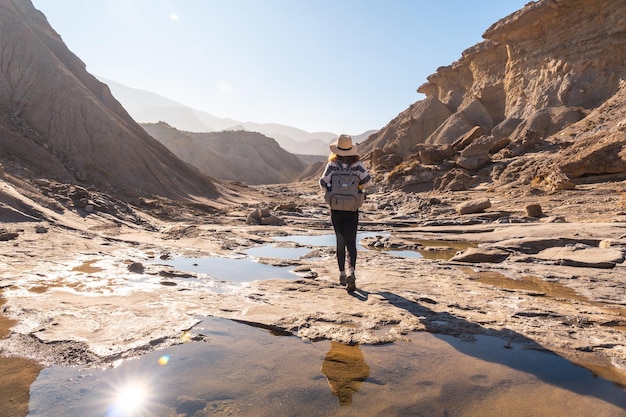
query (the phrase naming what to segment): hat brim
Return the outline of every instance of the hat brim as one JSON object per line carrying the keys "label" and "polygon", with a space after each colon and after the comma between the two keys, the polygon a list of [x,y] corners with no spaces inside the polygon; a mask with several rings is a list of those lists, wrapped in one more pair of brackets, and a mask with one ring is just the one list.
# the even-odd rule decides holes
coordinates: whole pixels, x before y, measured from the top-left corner
{"label": "hat brim", "polygon": [[337,155],[342,156],[353,156],[358,154],[358,150],[356,144],[352,144],[351,148],[346,150],[344,149],[340,149],[339,150],[338,145],[337,142],[333,143],[329,146],[331,151],[332,152]]}

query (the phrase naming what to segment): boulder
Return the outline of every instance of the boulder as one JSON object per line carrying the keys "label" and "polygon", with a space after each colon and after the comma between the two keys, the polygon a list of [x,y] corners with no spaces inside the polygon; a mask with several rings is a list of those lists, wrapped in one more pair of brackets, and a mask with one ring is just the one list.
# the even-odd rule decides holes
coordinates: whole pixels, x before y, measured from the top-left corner
{"label": "boulder", "polygon": [[582,240],[569,238],[555,237],[548,238],[534,237],[526,237],[524,238],[516,238],[500,241],[493,244],[490,246],[505,250],[521,252],[527,254],[536,254],[549,248],[571,246],[583,244],[584,245],[596,245],[598,242],[594,240]]}
{"label": "boulder", "polygon": [[498,263],[508,259],[509,253],[505,251],[495,248],[469,248],[462,253],[458,253],[449,260],[451,261],[473,263]]}
{"label": "boulder", "polygon": [[273,215],[271,215],[261,218],[260,224],[265,225],[284,225],[285,223],[283,219],[277,216]]}
{"label": "boulder", "polygon": [[525,210],[527,216],[536,218],[541,217],[543,216],[542,207],[538,204],[530,204],[526,205]]}
{"label": "boulder", "polygon": [[553,247],[544,250],[535,255],[536,258],[554,262],[560,265],[580,267],[602,268],[607,269],[614,268],[616,264],[624,262],[624,254],[621,250],[589,247],[580,248],[576,246],[570,246],[566,247]]}
{"label": "boulder", "polygon": [[442,176],[436,179],[433,183],[433,188],[438,191],[460,191],[465,190],[471,187],[474,181],[471,175],[466,171],[462,169],[453,169]]}
{"label": "boulder", "polygon": [[455,208],[459,214],[472,214],[477,213],[484,212],[484,210],[491,207],[491,201],[487,198],[483,198],[475,200],[469,201],[460,204]]}
{"label": "boulder", "polygon": [[429,145],[421,144],[414,147],[413,149],[417,155],[417,159],[419,159],[420,163],[424,165],[435,165],[440,164],[446,160],[452,158],[454,154],[454,150],[450,147],[445,145],[443,146]]}
{"label": "boulder", "polygon": [[456,163],[458,166],[467,170],[474,171],[484,167],[492,161],[490,157],[486,152],[481,155],[477,155],[465,156],[461,155],[457,160]]}
{"label": "boulder", "polygon": [[564,174],[570,178],[575,178],[592,175],[599,175],[626,172],[626,139],[622,132],[612,132],[605,136],[595,135],[589,137],[581,140],[570,147],[560,152],[555,159],[555,164]]}
{"label": "boulder", "polygon": [[476,126],[473,128],[458,139],[451,145],[451,148],[458,151],[462,150],[471,144],[474,140],[483,135],[483,131],[480,126]]}
{"label": "boulder", "polygon": [[246,222],[246,224],[253,225],[283,225],[285,224],[284,220],[272,214],[269,209],[265,208],[257,208],[248,215]]}
{"label": "boulder", "polygon": [[301,213],[303,209],[300,209],[296,203],[292,202],[290,203],[286,203],[280,204],[273,209],[276,211],[293,212],[297,212]]}

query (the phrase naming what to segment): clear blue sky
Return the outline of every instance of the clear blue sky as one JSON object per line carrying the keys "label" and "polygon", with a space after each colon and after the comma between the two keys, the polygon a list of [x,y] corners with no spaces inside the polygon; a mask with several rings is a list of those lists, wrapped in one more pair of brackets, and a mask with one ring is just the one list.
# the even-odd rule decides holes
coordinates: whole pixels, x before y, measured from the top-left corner
{"label": "clear blue sky", "polygon": [[131,87],[150,91],[215,116],[262,123],[275,122],[314,132],[319,131],[358,134],[370,129],[379,129],[413,103],[424,97],[415,91],[438,67],[449,65],[459,59],[463,50],[481,41],[483,33],[491,24],[523,7],[528,0],[132,0],[32,0],[35,7],[42,11],[70,49],[84,61],[90,73]]}

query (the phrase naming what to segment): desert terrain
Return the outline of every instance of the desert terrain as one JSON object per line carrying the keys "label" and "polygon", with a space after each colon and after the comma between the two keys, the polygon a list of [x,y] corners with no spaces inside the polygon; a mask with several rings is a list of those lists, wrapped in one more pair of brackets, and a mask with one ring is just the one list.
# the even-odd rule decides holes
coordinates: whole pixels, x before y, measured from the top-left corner
{"label": "desert terrain", "polygon": [[[255,281],[253,277],[235,277],[231,280],[204,279],[213,284],[199,284],[193,273],[177,270],[159,261],[174,257],[241,257],[244,250],[265,245],[294,246],[298,244],[273,241],[273,237],[291,235],[318,235],[332,233],[328,212],[314,183],[247,187],[240,203],[217,215],[172,206],[157,217],[137,209],[132,212],[135,222],[78,209],[59,215],[39,205],[48,220],[4,222],[1,243],[3,335],[0,345],[1,356],[27,358],[42,364],[101,366],[181,342],[181,335],[199,322],[199,316],[224,317],[286,332],[307,340],[326,339],[349,344],[377,344],[409,339],[414,332],[424,331],[466,338],[481,334],[501,337],[504,343],[526,343],[529,348],[549,350],[620,384],[626,384],[624,246],[623,182],[580,185],[578,189],[540,195],[511,190],[501,194],[497,190],[411,195],[382,190],[369,196],[362,210],[360,230],[371,232],[360,244],[386,250],[360,250],[357,265],[357,292],[349,294],[338,285],[333,247],[310,247],[310,253],[297,259],[259,258],[260,263],[292,266],[299,277]],[[256,202],[284,221],[282,225],[251,225],[246,222]],[[492,206],[477,213],[458,214],[459,203],[487,198]],[[392,250],[419,250],[423,258],[395,256]],[[542,216],[528,217],[524,206],[541,205]]]}
{"label": "desert terrain", "polygon": [[[480,335],[497,337],[505,350],[513,345],[560,356],[622,387],[626,386],[626,291],[624,264],[626,245],[626,85],[624,80],[625,4],[600,0],[538,0],[493,24],[483,35],[483,41],[465,50],[456,62],[439,68],[416,91],[426,95],[358,143],[360,153],[376,184],[361,210],[359,229],[363,236],[357,262],[357,291],[349,295],[339,284],[334,247],[284,240],[286,236],[328,236],[333,230],[317,182],[324,165],[323,157],[307,164],[294,156],[290,169],[274,172],[286,156],[273,138],[263,138],[268,155],[256,150],[239,162],[254,171],[253,179],[230,176],[216,179],[248,145],[249,132],[216,133],[216,143],[227,142],[232,152],[211,155],[216,145],[192,147],[191,135],[163,125],[160,142],[135,121],[106,85],[96,79],[29,0],[0,1],[0,26],[3,66],[0,76],[0,339],[1,392],[0,409],[11,415],[27,415],[31,384],[42,370],[55,365],[105,368],[180,344],[207,341],[194,329],[206,316],[231,320],[310,341],[328,341],[343,347],[401,343],[428,333],[472,341]],[[264,249],[256,264],[294,272],[258,280],[257,271],[232,268],[226,276],[174,267],[173,259],[241,260],[252,249]],[[292,259],[279,256],[282,249],[299,249],[305,253]],[[610,405],[623,410],[622,397]],[[174,154],[183,150],[188,161]]]}

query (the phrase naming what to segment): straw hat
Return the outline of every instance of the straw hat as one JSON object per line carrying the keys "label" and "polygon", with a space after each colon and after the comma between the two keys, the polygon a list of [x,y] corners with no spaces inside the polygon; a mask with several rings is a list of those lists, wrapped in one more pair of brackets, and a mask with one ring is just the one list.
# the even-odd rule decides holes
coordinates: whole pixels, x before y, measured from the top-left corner
{"label": "straw hat", "polygon": [[350,156],[357,155],[357,148],[356,144],[353,144],[351,136],[344,134],[338,136],[336,141],[330,144],[330,150],[337,155],[342,156]]}

